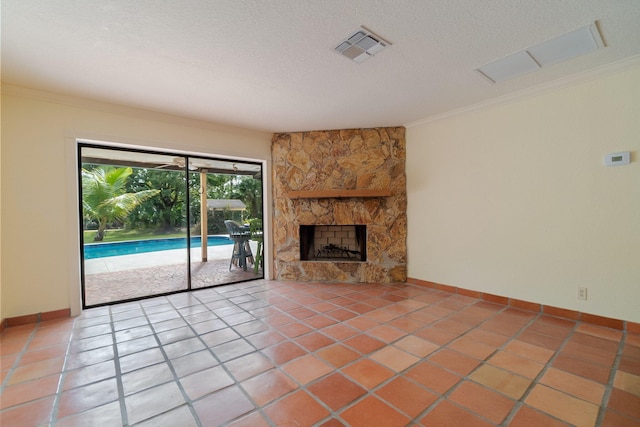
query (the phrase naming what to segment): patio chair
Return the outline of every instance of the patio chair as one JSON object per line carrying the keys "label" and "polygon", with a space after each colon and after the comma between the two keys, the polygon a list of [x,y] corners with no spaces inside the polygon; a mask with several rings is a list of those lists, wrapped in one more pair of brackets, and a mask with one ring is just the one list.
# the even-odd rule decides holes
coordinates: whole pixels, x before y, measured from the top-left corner
{"label": "patio chair", "polygon": [[257,242],[257,247],[255,256],[254,269],[254,273],[258,275],[259,268],[263,268],[263,225],[261,219],[250,220],[250,227],[251,240]]}
{"label": "patio chair", "polygon": [[229,267],[229,272],[234,264],[240,266],[245,272],[247,269],[247,262],[254,264],[254,260],[249,241],[251,237],[251,233],[248,227],[243,226],[236,222],[231,220],[225,220],[224,222],[230,237],[234,242],[234,245]]}

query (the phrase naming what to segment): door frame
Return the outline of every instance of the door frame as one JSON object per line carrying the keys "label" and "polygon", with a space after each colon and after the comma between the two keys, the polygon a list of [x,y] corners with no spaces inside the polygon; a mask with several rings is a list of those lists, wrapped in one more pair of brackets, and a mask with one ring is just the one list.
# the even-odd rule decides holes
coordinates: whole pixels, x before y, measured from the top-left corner
{"label": "door frame", "polygon": [[[139,152],[155,154],[183,156],[187,158],[199,158],[255,164],[260,166],[262,173],[262,208],[264,239],[264,256],[263,279],[272,279],[271,242],[271,232],[270,228],[271,212],[268,208],[270,201],[270,175],[266,172],[269,165],[268,160],[193,151],[160,148],[144,145],[119,143],[90,138],[81,138],[67,133],[65,137],[65,155],[67,167],[68,203],[71,212],[76,212],[76,215],[68,215],[68,238],[70,283],[69,290],[70,310],[72,316],[79,315],[84,308],[84,297],[83,274],[84,263],[81,249],[82,241],[82,212],[80,200],[81,190],[81,180],[79,174],[81,166],[80,150],[82,146],[90,146],[99,148]],[[159,296],[155,295],[147,297],[126,300],[127,302]],[[191,292],[191,288],[170,293]],[[110,305],[116,302],[101,305]],[[198,290],[207,288],[196,288]]]}

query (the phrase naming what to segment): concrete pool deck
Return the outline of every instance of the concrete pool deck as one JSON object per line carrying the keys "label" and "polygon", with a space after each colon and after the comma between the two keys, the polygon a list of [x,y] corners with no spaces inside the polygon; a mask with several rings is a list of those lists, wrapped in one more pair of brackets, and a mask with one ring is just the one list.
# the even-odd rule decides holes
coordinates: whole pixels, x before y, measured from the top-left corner
{"label": "concrete pool deck", "polygon": [[[173,249],[135,254],[106,257],[84,260],[85,274],[93,274],[122,271],[159,266],[178,264],[185,264],[187,260],[186,249]],[[229,244],[213,246],[208,246],[208,261],[225,260],[230,261],[233,245],[233,241]],[[191,263],[201,262],[201,247],[191,248]],[[257,246],[256,242],[250,241],[250,245],[253,253],[257,250]]]}
{"label": "concrete pool deck", "polygon": [[[85,275],[84,286],[86,306],[91,306],[177,291],[186,289],[188,275],[185,249],[168,250],[85,260]],[[200,247],[191,249],[191,288],[195,289],[254,279],[263,277],[262,268],[256,273],[251,263],[246,271],[236,266],[229,267],[233,245],[208,246],[208,262],[201,262]],[[256,250],[256,242],[250,242],[253,254]]]}

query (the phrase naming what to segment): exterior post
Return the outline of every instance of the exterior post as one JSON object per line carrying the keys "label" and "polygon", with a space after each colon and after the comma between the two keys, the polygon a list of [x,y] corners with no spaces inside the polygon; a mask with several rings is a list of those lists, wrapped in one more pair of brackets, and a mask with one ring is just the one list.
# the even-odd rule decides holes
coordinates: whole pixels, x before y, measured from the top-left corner
{"label": "exterior post", "polygon": [[207,262],[208,256],[208,221],[207,188],[207,169],[201,169],[200,173],[200,177],[201,209],[201,248],[202,262]]}

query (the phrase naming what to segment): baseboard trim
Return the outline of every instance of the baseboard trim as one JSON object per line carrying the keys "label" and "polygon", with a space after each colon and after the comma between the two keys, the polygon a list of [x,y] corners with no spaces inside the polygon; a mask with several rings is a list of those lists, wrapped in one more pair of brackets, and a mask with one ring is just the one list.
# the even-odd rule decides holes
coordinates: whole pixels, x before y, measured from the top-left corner
{"label": "baseboard trim", "polygon": [[34,324],[43,321],[69,317],[71,316],[71,311],[69,307],[68,309],[64,309],[27,315],[13,317],[4,319],[0,324],[0,332],[9,327],[21,326],[30,324]]}
{"label": "baseboard trim", "polygon": [[[406,282],[413,284],[447,292],[480,299],[485,301],[529,311],[542,313],[557,317],[580,321],[619,330],[623,330],[629,333],[640,334],[640,323],[633,322],[580,312],[521,300],[457,287],[408,277]],[[9,327],[19,326],[37,323],[43,321],[71,317],[71,309],[58,310],[3,319],[0,323],[0,333]]]}
{"label": "baseboard trim", "polygon": [[423,280],[412,278],[407,278],[407,283],[413,284],[447,292],[481,299],[485,301],[529,311],[547,314],[553,316],[573,320],[624,331],[631,333],[640,334],[640,323],[611,318],[547,305],[491,294]]}

